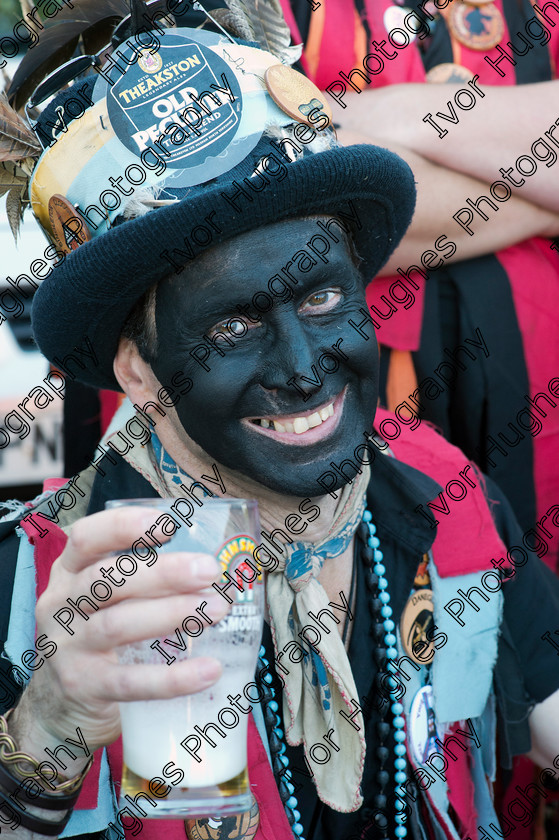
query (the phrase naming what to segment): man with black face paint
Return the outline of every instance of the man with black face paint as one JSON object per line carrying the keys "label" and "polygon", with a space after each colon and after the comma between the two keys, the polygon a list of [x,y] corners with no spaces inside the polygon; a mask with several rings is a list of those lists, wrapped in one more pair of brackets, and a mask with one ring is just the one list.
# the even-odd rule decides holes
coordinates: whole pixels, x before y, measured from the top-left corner
{"label": "man with black face paint", "polygon": [[[0,723],[13,739],[0,756],[0,820],[14,827],[17,840],[61,833],[52,820],[63,820],[72,803],[55,811],[57,783],[73,778],[83,789],[63,836],[136,835],[140,818],[155,807],[148,795],[125,813],[115,811],[111,778],[120,779],[118,702],[172,697],[198,692],[220,678],[220,663],[208,657],[162,666],[117,665],[115,650],[121,644],[168,634],[203,601],[213,622],[225,616],[229,604],[210,587],[220,576],[214,558],[200,554],[162,554],[151,575],[117,576],[109,557],[149,534],[155,512],[131,508],[103,511],[107,499],[179,496],[196,488],[224,497],[257,498],[268,554],[278,562],[269,565],[264,652],[255,677],[264,698],[251,712],[249,772],[259,815],[256,840],[450,837],[459,840],[515,815],[494,813],[490,789],[497,725],[503,763],[529,749],[542,764],[557,767],[559,684],[555,645],[546,642],[559,608],[558,584],[532,551],[528,556],[506,500],[430,428],[408,429],[377,407],[378,359],[373,327],[363,316],[365,286],[402,238],[413,211],[413,177],[399,157],[368,145],[339,149],[331,139],[287,165],[285,178],[253,191],[258,164],[278,140],[262,115],[259,138],[243,157],[218,173],[210,153],[207,180],[179,188],[167,183],[160,199],[144,199],[144,212],[111,217],[111,231],[96,231],[45,280],[34,302],[33,321],[37,343],[52,362],[87,383],[125,391],[144,430],[150,416],[149,440],[123,447],[130,420],[104,441],[103,455],[68,484],[2,524],[1,570],[4,598],[3,638],[7,658],[0,659],[6,716]],[[64,765],[46,793],[26,787],[5,756],[17,748],[35,765],[46,757]],[[188,235],[210,216],[216,232],[171,276],[164,254],[182,254]],[[148,819],[141,828],[147,840],[204,836],[195,825]],[[254,312],[253,304],[287,268],[291,293]],[[307,258],[319,220],[333,234],[325,260]],[[398,428],[390,446],[372,431],[375,412],[382,428]],[[36,214],[45,221],[44,202],[63,191],[57,181],[37,201]],[[94,602],[93,581],[110,580],[111,598]],[[466,488],[458,503],[442,506],[454,482]],[[34,595],[34,567],[40,599],[18,618],[20,599],[28,606]],[[337,365],[327,373],[320,361],[335,348]],[[243,203],[234,213],[223,197],[235,193]],[[76,135],[57,141],[74,151]],[[290,137],[278,108],[280,136]],[[84,208],[92,198],[70,194]]]}
{"label": "man with black face paint", "polygon": [[[157,389],[180,371],[195,384],[187,400],[181,400],[169,416],[179,445],[196,445],[221,464],[284,496],[315,496],[319,488],[316,479],[328,466],[330,461],[351,457],[356,444],[356,434],[370,428],[377,401],[377,352],[375,340],[366,341],[347,323],[364,303],[363,281],[351,255],[345,233],[331,247],[327,264],[317,264],[307,273],[294,272],[297,280],[292,299],[283,303],[276,300],[271,310],[260,315],[260,323],[248,324],[244,335],[232,340],[233,347],[221,343],[225,356],[213,355],[205,372],[190,355],[203,334],[213,338],[235,314],[235,307],[265,288],[268,276],[285,263],[296,248],[303,247],[317,227],[311,220],[291,220],[268,226],[264,237],[261,230],[246,233],[205,254],[182,272],[158,284],[154,317],[156,350],[143,354],[159,381],[135,394],[134,403],[142,405],[156,396]],[[343,356],[336,371],[327,375],[318,368],[318,359],[341,337]],[[305,403],[289,379],[313,376],[312,367],[319,371],[316,384],[304,387],[310,397]],[[117,356],[116,371],[134,389],[129,370]],[[222,284],[226,266],[227,284]]]}

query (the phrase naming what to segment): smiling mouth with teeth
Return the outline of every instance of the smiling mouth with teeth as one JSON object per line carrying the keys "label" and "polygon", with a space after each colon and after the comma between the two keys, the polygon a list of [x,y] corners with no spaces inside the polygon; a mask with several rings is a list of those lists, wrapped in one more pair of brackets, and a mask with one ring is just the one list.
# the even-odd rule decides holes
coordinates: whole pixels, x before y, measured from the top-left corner
{"label": "smiling mouth with teeth", "polygon": [[340,394],[329,402],[300,415],[276,416],[246,418],[242,421],[261,434],[281,440],[287,443],[304,445],[312,444],[328,437],[337,427],[342,416],[346,387]]}
{"label": "smiling mouth with teeth", "polygon": [[307,416],[296,417],[291,421],[286,420],[282,423],[277,420],[268,420],[264,418],[251,420],[253,424],[282,433],[289,433],[302,434],[312,428],[317,427],[334,415],[334,402],[331,402],[325,407]]}

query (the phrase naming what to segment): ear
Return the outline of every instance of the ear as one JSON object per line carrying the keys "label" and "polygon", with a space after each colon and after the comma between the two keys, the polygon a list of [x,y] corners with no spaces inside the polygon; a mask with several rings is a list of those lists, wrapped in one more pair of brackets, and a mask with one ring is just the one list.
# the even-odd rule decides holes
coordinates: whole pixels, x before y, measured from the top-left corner
{"label": "ear", "polygon": [[145,405],[148,401],[153,400],[157,395],[160,385],[151,368],[141,357],[135,344],[131,340],[121,337],[113,365],[114,374],[121,387],[133,404]]}

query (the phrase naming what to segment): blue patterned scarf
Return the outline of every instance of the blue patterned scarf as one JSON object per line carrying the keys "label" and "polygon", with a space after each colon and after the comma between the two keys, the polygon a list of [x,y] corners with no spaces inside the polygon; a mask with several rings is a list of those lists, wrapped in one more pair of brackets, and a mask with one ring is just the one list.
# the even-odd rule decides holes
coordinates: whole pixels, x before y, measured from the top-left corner
{"label": "blue patterned scarf", "polygon": [[[324,538],[318,543],[295,541],[273,550],[279,566],[266,577],[266,595],[278,674],[284,682],[284,717],[287,741],[293,746],[303,743],[307,761],[314,774],[314,780],[320,799],[334,809],[342,812],[355,811],[362,803],[360,789],[365,753],[364,727],[361,712],[352,718],[356,728],[339,713],[353,714],[358,694],[345,648],[332,615],[337,617],[342,626],[346,614],[340,595],[332,603],[318,579],[325,560],[341,556],[351,543],[365,507],[365,494],[370,475],[369,467],[364,465],[361,474],[342,488],[332,521]],[[158,481],[151,481],[162,495],[181,496],[180,484],[190,485],[195,480],[180,467],[163,448],[156,434],[152,431],[151,445]],[[325,745],[324,735],[331,731],[339,752],[330,747],[331,759],[323,765],[314,761],[314,744]],[[323,623],[316,622],[322,610],[326,610]],[[337,611],[331,603],[340,605]]]}

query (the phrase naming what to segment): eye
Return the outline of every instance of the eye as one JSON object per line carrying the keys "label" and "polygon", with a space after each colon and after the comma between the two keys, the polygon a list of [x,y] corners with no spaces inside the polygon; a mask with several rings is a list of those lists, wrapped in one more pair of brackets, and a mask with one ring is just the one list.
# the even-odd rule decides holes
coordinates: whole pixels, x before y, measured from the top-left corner
{"label": "eye", "polygon": [[313,315],[328,312],[336,307],[343,297],[341,290],[337,288],[317,291],[309,296],[300,307],[300,311],[306,312]]}
{"label": "eye", "polygon": [[249,322],[238,316],[216,323],[207,333],[208,337],[213,337],[220,333],[233,339],[238,339],[244,336],[248,330],[260,325],[258,323],[254,324]]}

